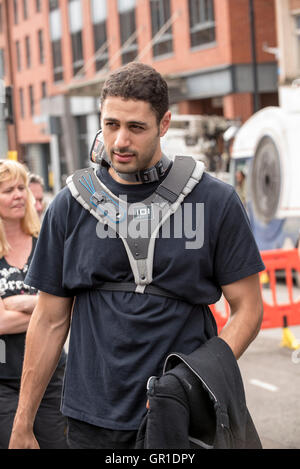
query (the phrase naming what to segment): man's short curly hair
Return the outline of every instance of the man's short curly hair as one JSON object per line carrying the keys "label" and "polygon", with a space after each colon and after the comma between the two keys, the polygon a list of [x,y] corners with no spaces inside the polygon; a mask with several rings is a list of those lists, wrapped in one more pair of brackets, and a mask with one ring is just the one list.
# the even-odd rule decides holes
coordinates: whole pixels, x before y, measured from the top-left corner
{"label": "man's short curly hair", "polygon": [[102,89],[100,98],[101,106],[108,96],[120,97],[127,99],[140,100],[148,102],[156,115],[158,125],[162,118],[169,108],[169,101],[168,86],[166,82],[156,70],[150,66],[139,62],[132,62],[125,65],[119,69],[111,73],[105,82]]}

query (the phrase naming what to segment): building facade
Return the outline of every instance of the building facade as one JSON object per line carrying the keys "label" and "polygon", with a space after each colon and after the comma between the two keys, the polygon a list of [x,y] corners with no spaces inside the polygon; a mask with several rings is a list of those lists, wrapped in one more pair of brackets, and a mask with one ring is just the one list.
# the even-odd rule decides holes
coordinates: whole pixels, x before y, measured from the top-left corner
{"label": "building facade", "polygon": [[[8,125],[8,149],[17,151],[20,159],[26,162],[32,170],[42,175],[57,190],[66,176],[77,168],[88,165],[88,150],[99,125],[99,92],[108,72],[132,60],[139,60],[152,65],[165,77],[169,85],[172,111],[181,114],[221,115],[229,119],[240,119],[243,123],[257,108],[277,104],[278,68],[277,58],[269,50],[277,46],[275,0],[0,0],[0,74],[13,89],[15,122]],[[286,0],[295,5],[298,0]],[[48,174],[55,176],[48,180]]]}
{"label": "building facade", "polygon": [[290,85],[295,79],[300,78],[300,0],[276,0],[276,15],[277,21],[276,21],[278,40],[278,52],[279,74],[279,85]]}

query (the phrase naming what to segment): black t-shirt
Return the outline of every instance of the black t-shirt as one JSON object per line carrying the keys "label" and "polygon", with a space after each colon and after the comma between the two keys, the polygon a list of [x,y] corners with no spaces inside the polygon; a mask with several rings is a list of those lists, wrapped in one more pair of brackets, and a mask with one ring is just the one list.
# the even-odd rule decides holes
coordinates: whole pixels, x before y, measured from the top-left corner
{"label": "black t-shirt", "polygon": [[[153,284],[181,298],[180,300],[139,293],[105,291],[97,289],[104,282],[133,282],[133,276],[123,242],[119,237],[97,235],[97,220],[73,198],[68,188],[64,188],[56,197],[46,212],[35,254],[25,282],[47,293],[59,296],[76,296],[72,319],[68,358],[64,386],[62,412],[66,415],[106,428],[122,430],[133,430],[138,428],[145,412],[147,379],[152,375],[160,375],[164,360],[170,352],[190,353],[216,333],[215,323],[207,305],[216,302],[222,294],[221,285],[229,284],[264,269],[244,208],[232,187],[204,173],[200,182],[184,201],[184,209],[179,217],[173,214],[165,234],[161,229],[155,244],[153,272]],[[159,183],[136,185],[120,184],[113,180],[105,168],[97,173],[106,186],[116,195],[126,195],[128,202],[140,202],[152,193]],[[187,220],[193,218],[193,227]]]}
{"label": "black t-shirt", "polygon": [[[22,269],[9,265],[5,258],[5,257],[0,258],[0,294],[2,299],[16,295],[20,295],[24,294],[29,295],[35,295],[39,292],[36,288],[28,286],[24,281],[26,275],[36,246],[37,239],[33,236],[32,241],[32,249],[27,261]],[[20,381],[24,356],[26,332],[21,333],[0,335],[0,339],[3,341],[5,348],[5,363],[0,363],[0,380],[9,380],[21,382]],[[58,365],[64,365],[66,358],[65,352],[63,352]]]}
{"label": "black t-shirt", "polygon": [[[25,294],[33,295],[37,294],[37,290],[35,288],[24,285],[24,280],[28,270],[28,267],[32,258],[36,243],[36,238],[32,238],[32,249],[29,258],[22,269],[9,265],[4,257],[0,258],[0,290],[1,298],[4,299],[11,296]],[[6,379],[19,380],[21,375],[24,352],[25,340],[26,333],[13,334],[9,334],[0,336],[1,340],[3,340],[5,345],[5,363],[0,363],[0,379]]]}

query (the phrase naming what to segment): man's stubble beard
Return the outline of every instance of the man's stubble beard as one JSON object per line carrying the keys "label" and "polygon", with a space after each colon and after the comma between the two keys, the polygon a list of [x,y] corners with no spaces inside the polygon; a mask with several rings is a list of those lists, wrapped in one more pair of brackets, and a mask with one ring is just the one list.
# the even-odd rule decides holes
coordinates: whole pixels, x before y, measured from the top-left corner
{"label": "man's stubble beard", "polygon": [[130,162],[129,164],[117,162],[114,162],[113,152],[117,149],[112,149],[110,153],[110,157],[111,165],[114,170],[119,173],[131,174],[139,171],[144,170],[152,166],[157,163],[152,163],[153,158],[157,149],[160,137],[158,133],[151,147],[147,152],[141,159],[139,155],[136,151],[132,151],[128,148],[123,149],[117,151],[117,153],[124,154],[128,153],[132,153],[134,155],[133,160],[135,163],[134,167],[130,167]]}

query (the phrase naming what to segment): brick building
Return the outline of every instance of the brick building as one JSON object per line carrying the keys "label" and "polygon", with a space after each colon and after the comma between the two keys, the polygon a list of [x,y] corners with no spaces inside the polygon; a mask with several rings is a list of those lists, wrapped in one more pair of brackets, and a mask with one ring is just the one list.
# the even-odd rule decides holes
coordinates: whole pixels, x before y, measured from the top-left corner
{"label": "brick building", "polygon": [[276,8],[278,44],[279,80],[279,85],[283,85],[283,86],[291,84],[295,79],[300,78],[300,0],[276,0]]}
{"label": "brick building", "polygon": [[[276,57],[268,50],[277,45],[276,31],[275,0],[0,0],[0,75],[4,76],[5,84],[13,86],[15,118],[15,125],[8,125],[8,149],[18,151],[19,158],[25,160],[31,169],[47,177],[49,167],[55,176],[54,185],[58,188],[64,175],[87,164],[89,146],[99,125],[98,96],[107,72],[131,60],[139,60],[152,65],[165,76],[169,85],[173,112],[188,114],[216,114],[231,118],[247,119],[254,112],[253,95],[255,90],[258,107],[277,104],[278,67]],[[249,7],[253,3],[255,21],[251,22]],[[293,6],[299,0],[286,0]]]}

